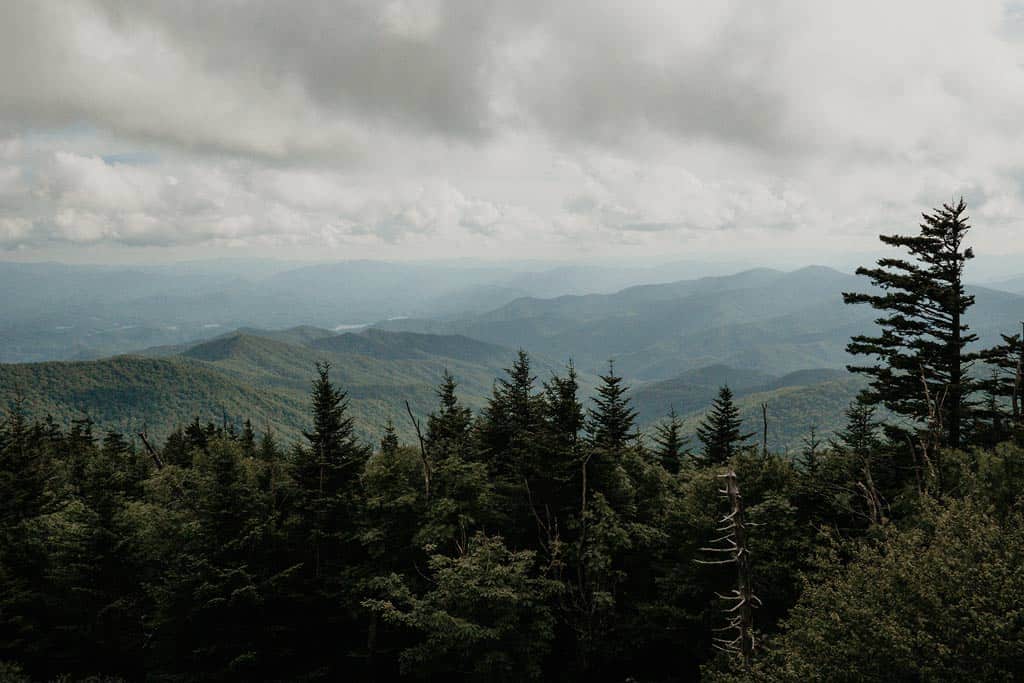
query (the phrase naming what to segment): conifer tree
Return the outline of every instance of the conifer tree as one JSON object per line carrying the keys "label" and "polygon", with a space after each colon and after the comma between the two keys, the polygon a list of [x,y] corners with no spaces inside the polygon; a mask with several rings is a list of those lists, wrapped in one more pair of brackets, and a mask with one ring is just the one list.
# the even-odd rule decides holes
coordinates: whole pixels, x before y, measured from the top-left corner
{"label": "conifer tree", "polygon": [[742,423],[739,412],[733,401],[733,395],[728,386],[722,386],[708,414],[697,428],[697,435],[703,446],[703,457],[705,464],[715,466],[725,464],[735,455],[747,446],[747,442],[755,433],[742,433]]}
{"label": "conifer tree", "polygon": [[451,449],[465,450],[468,446],[469,434],[472,423],[472,411],[461,404],[456,393],[457,384],[454,378],[446,369],[443,374],[441,384],[436,392],[439,402],[438,410],[428,416],[425,439],[428,450],[432,458],[436,460],[443,459]]}
{"label": "conifer tree", "polygon": [[845,427],[836,434],[838,446],[843,450],[863,458],[869,457],[878,449],[880,442],[878,434],[879,424],[875,417],[876,408],[861,397],[851,402],[845,412],[847,420]]}
{"label": "conifer tree", "polygon": [[335,387],[330,380],[328,362],[317,365],[318,378],[313,382],[312,399],[313,430],[304,433],[309,447],[299,450],[294,469],[294,478],[300,494],[306,524],[310,524],[309,539],[313,556],[310,567],[317,578],[339,553],[337,546],[346,532],[346,523],[351,523],[358,478],[368,453],[355,437],[352,417],[347,414],[348,402],[345,392]]}
{"label": "conifer tree", "polygon": [[876,268],[858,268],[857,274],[868,277],[880,293],[843,293],[846,304],[868,304],[882,314],[876,321],[882,330],[877,336],[855,335],[847,347],[849,353],[875,359],[874,364],[848,366],[851,371],[866,375],[871,380],[867,398],[921,424],[939,428],[946,446],[960,447],[963,425],[969,409],[972,384],[965,371],[973,356],[965,352],[965,346],[976,340],[964,322],[964,314],[974,302],[974,297],[965,293],[963,275],[965,263],[973,257],[973,251],[963,245],[969,228],[965,202],[961,199],[957,204],[946,204],[923,217],[918,235],[881,235],[880,240],[886,245],[907,250],[911,259],[885,258],[878,260]]}
{"label": "conifer tree", "polygon": [[584,426],[584,412],[578,397],[579,386],[577,373],[571,359],[567,365],[565,376],[554,375],[544,385],[544,409],[549,435],[561,448],[570,450],[576,446],[580,433]]}
{"label": "conifer tree", "polygon": [[481,446],[491,461],[493,469],[502,478],[518,478],[527,464],[521,461],[523,454],[520,450],[537,436],[540,413],[540,399],[534,389],[536,378],[532,373],[529,355],[520,349],[512,367],[505,369],[505,376],[496,381],[491,397],[484,411],[480,426]]}
{"label": "conifer tree", "polygon": [[609,361],[608,373],[599,376],[602,383],[597,387],[597,396],[593,399],[595,406],[589,411],[587,425],[591,440],[596,447],[612,451],[623,449],[634,434],[633,430],[636,413],[632,408],[628,396],[628,387],[623,384],[623,378],[616,374],[613,361]]}
{"label": "conifer tree", "polygon": [[867,520],[872,523],[882,522],[883,501],[876,470],[880,462],[881,440],[878,435],[879,425],[875,418],[876,408],[862,395],[852,402],[846,411],[847,425],[836,434],[835,449],[848,457],[856,482],[851,488],[859,492],[865,506]]}
{"label": "conifer tree", "polygon": [[389,418],[386,422],[384,432],[380,441],[380,453],[391,456],[398,452],[399,442],[393,421]]}
{"label": "conifer tree", "polygon": [[683,422],[676,412],[674,406],[670,406],[670,410],[665,420],[657,425],[655,429],[654,441],[657,447],[655,453],[659,461],[668,472],[675,474],[679,472],[681,460],[686,453],[688,441],[682,434]]}
{"label": "conifer tree", "polygon": [[250,458],[255,456],[256,452],[256,437],[252,425],[251,420],[246,419],[244,423],[243,430],[239,438],[242,449],[243,455]]}
{"label": "conifer tree", "polygon": [[[1004,436],[1015,430],[1024,427],[1024,342],[1020,333],[1012,335],[1001,334],[1002,343],[981,352],[980,356],[991,370],[990,376],[979,383],[981,388],[990,397],[987,417],[992,430]],[[1005,414],[1007,424],[1000,428],[997,424]]]}
{"label": "conifer tree", "polygon": [[816,475],[820,466],[821,450],[823,443],[817,433],[817,428],[812,425],[808,434],[802,440],[802,446],[800,454],[800,464],[804,472],[808,475],[812,477]]}
{"label": "conifer tree", "polygon": [[[534,449],[539,454],[536,459],[535,481],[531,482],[534,504],[548,516],[548,511],[553,509],[555,517],[577,507],[576,490],[571,481],[579,465],[581,440],[580,435],[585,423],[584,411],[578,396],[579,387],[578,376],[571,359],[564,375],[553,374],[544,384],[542,407],[544,426],[544,436]],[[571,493],[565,489],[571,486]]]}
{"label": "conifer tree", "polygon": [[308,617],[298,635],[300,639],[320,643],[319,655],[327,670],[337,674],[343,666],[342,655],[333,644],[348,632],[366,632],[357,624],[358,590],[367,567],[359,564],[366,552],[360,540],[360,523],[362,508],[361,475],[371,450],[359,442],[354,432],[353,419],[348,413],[347,395],[330,381],[328,363],[317,365],[318,376],[311,387],[313,429],[305,434],[307,447],[294,449],[293,477],[296,489],[295,518],[291,524],[296,541],[304,550],[306,583],[299,598],[299,605]]}
{"label": "conifer tree", "polygon": [[[473,420],[471,410],[462,405],[456,393],[457,385],[453,377],[446,370],[437,392],[439,408],[428,416],[428,427],[424,442],[431,472],[431,502],[419,535],[420,544],[453,544],[458,548],[464,548],[474,528],[481,524],[488,508],[492,487],[504,486],[504,494],[510,497],[512,480],[508,478],[509,456],[515,450],[504,450],[494,466],[503,465],[497,472],[506,476],[495,481],[489,475],[487,466],[477,455],[472,438]],[[505,413],[495,409],[495,414],[507,417]]]}
{"label": "conifer tree", "polygon": [[495,494],[501,502],[495,505],[495,510],[505,517],[508,528],[506,537],[513,543],[522,542],[535,526],[527,501],[528,495],[525,482],[532,480],[540,465],[538,461],[539,451],[533,446],[542,435],[542,398],[535,389],[536,378],[532,373],[530,359],[527,353],[520,349],[511,367],[505,369],[505,375],[496,381],[490,398],[477,424],[478,456],[488,467]]}

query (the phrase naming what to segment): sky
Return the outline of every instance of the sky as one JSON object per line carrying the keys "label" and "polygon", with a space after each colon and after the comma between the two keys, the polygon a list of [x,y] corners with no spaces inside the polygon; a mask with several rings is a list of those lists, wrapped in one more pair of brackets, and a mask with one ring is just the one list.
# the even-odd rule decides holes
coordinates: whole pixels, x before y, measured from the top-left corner
{"label": "sky", "polygon": [[1024,6],[990,0],[873,2],[606,2],[602,0],[345,0],[294,2],[246,0],[152,2],[7,0],[0,14],[0,259],[120,262],[226,257],[313,259],[620,259],[634,261],[733,256],[771,261],[783,256],[845,254],[875,250],[879,233],[914,231],[922,211],[962,196],[968,200],[978,254],[1024,255]]}

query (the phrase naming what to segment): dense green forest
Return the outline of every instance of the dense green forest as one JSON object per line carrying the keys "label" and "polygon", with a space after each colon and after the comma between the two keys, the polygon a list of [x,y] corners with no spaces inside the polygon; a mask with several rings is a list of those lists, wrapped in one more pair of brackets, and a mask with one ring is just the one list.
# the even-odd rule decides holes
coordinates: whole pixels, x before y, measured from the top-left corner
{"label": "dense green forest", "polygon": [[[331,362],[336,383],[345,387],[359,437],[372,442],[391,418],[401,439],[408,441],[416,437],[410,421],[401,418],[408,400],[418,418],[433,410],[435,384],[446,369],[459,378],[462,400],[474,410],[483,409],[494,380],[515,351],[456,335],[434,335],[375,330],[341,334],[305,327],[277,331],[244,329],[199,343],[151,349],[139,354],[90,361],[0,364],[0,401],[4,406],[20,399],[30,415],[50,415],[62,425],[88,417],[102,430],[112,429],[126,433],[145,431],[160,440],[194,419],[239,426],[248,418],[261,432],[271,429],[285,442],[299,438],[306,425],[309,373],[318,361]],[[839,369],[804,370],[778,377],[760,371],[715,365],[684,372],[673,379],[637,385],[634,397],[640,430],[650,435],[671,407],[684,418],[684,428],[690,436],[722,384],[732,387],[749,428],[760,428],[762,402],[770,405],[769,440],[774,448],[796,451],[811,425],[828,436],[841,426],[841,411],[864,383]],[[533,356],[537,376],[544,379],[559,371],[559,363]],[[578,380],[585,395],[598,383],[598,376],[580,371]]]}
{"label": "dense green forest", "polygon": [[[919,234],[881,238],[907,255],[859,271],[866,285],[843,294],[848,304],[872,309],[880,331],[851,337],[852,378],[816,373],[794,379],[735,374],[736,389],[715,386],[710,407],[686,425],[684,404],[646,433],[639,430],[653,392],[685,397],[688,388],[652,385],[634,394],[613,362],[586,389],[573,365],[542,374],[524,351],[514,355],[476,411],[461,398],[459,368],[449,356],[424,419],[394,381],[389,423],[368,443],[358,425],[345,384],[353,370],[321,362],[312,343],[360,345],[360,357],[437,353],[426,336],[308,337],[289,374],[304,368],[301,433],[285,435],[251,421],[196,419],[158,441],[143,431],[102,430],[81,416],[67,427],[16,395],[0,427],[0,673],[4,680],[391,680],[395,679],[653,681],[712,680],[1015,680],[1024,666],[1024,408],[1021,404],[1024,340],[1014,330],[980,351],[965,320],[974,302],[961,280],[972,253],[961,244],[968,230],[962,202],[927,213]],[[215,371],[257,385],[275,353],[259,364],[241,361],[287,340],[266,340],[239,356],[240,334],[158,358],[122,359],[175,370],[169,381],[186,384],[220,361],[229,367]],[[784,449],[749,426],[768,396],[796,395],[791,413],[772,414],[803,431],[800,448]],[[801,395],[807,386],[830,385],[831,437],[802,417],[821,394]],[[493,350],[466,340],[459,353],[466,362],[491,361]],[[59,391],[61,366],[55,365],[47,391]],[[695,374],[691,395],[707,398]],[[268,403],[252,410],[293,409]]]}

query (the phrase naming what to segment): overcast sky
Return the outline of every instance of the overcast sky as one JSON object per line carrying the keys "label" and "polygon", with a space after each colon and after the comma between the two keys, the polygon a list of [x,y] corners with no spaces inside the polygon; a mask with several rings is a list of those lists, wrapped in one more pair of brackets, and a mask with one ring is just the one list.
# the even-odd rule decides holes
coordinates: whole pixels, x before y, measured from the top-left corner
{"label": "overcast sky", "polygon": [[874,250],[878,231],[914,230],[919,212],[963,193],[970,203],[977,250],[990,253],[1024,252],[1024,12],[1020,5],[986,0],[899,2],[656,2],[438,0],[149,2],[6,0],[0,10],[0,258],[151,260],[219,255],[318,258],[693,258],[704,254]]}

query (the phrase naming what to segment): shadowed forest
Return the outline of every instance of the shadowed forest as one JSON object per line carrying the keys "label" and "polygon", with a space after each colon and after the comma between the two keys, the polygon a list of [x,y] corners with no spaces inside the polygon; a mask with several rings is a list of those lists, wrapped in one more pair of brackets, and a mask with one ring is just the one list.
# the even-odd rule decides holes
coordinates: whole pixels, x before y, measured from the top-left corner
{"label": "shadowed forest", "polygon": [[390,423],[371,444],[354,418],[337,365],[312,364],[302,434],[289,439],[253,421],[190,422],[159,441],[142,432],[103,431],[85,418],[65,424],[13,400],[0,428],[0,677],[4,680],[576,680],[598,681],[1015,680],[1024,664],[1024,395],[1024,339],[1007,329],[1000,343],[980,350],[964,318],[975,301],[962,284],[972,258],[963,201],[926,213],[918,233],[881,237],[894,256],[858,270],[864,288],[843,294],[846,304],[873,309],[877,330],[850,338],[851,372],[864,387],[823,438],[810,428],[788,451],[771,448],[763,432],[748,431],[731,388],[723,385],[691,437],[674,411],[643,434],[631,389],[611,362],[586,392],[574,367],[541,373],[524,350],[508,360],[487,401],[476,410],[460,398],[458,371],[444,371],[425,411],[398,394]]}

